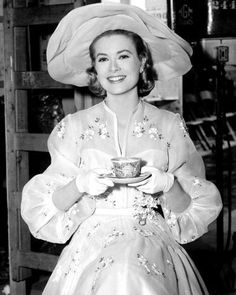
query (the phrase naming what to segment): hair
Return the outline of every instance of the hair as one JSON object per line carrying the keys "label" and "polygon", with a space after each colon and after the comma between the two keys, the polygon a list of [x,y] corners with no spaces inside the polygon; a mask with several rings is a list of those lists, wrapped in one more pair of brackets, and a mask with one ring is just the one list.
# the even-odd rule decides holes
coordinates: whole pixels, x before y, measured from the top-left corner
{"label": "hair", "polygon": [[122,35],[127,37],[132,40],[135,46],[139,59],[145,58],[145,62],[142,73],[140,73],[139,80],[137,85],[138,89],[138,95],[141,97],[147,96],[155,86],[155,80],[157,80],[157,74],[153,66],[153,62],[150,50],[148,46],[144,41],[138,34],[125,30],[119,29],[114,30],[109,30],[104,32],[96,37],[91,44],[89,48],[90,57],[92,62],[92,66],[86,70],[90,78],[88,87],[92,93],[99,97],[104,98],[106,97],[106,92],[101,85],[97,78],[97,73],[95,67],[95,43],[103,37],[107,36],[118,35]]}

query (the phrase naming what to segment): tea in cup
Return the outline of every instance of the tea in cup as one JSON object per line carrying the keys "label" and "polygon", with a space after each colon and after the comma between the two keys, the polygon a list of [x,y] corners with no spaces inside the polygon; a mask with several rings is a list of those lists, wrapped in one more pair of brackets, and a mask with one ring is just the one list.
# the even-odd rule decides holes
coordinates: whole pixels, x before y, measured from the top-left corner
{"label": "tea in cup", "polygon": [[133,157],[118,157],[116,158],[112,158],[111,161],[113,165],[113,171],[116,177],[121,178],[131,178],[136,177],[140,175],[141,165],[141,158]]}

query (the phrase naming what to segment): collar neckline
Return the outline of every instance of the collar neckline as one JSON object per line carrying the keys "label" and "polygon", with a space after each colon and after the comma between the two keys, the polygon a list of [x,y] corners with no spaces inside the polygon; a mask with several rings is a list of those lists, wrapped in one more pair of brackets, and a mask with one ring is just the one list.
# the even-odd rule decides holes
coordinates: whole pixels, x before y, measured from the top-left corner
{"label": "collar neckline", "polygon": [[[102,102],[104,107],[108,112],[114,114],[112,115],[116,115],[114,111],[110,109],[111,108],[107,105],[106,100],[105,98]],[[143,106],[143,100],[144,99],[140,98],[138,103],[134,108],[132,112],[133,115],[141,106],[142,104]]]}

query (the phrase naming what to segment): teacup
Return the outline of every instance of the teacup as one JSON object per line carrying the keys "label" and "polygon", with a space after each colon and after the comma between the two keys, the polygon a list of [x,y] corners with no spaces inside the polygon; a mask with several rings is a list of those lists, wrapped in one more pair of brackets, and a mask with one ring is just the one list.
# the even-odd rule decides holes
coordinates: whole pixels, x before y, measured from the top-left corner
{"label": "teacup", "polygon": [[133,157],[116,157],[118,158],[113,158],[111,159],[113,166],[113,170],[116,177],[121,178],[131,178],[136,177],[140,175],[141,163],[141,158]]}

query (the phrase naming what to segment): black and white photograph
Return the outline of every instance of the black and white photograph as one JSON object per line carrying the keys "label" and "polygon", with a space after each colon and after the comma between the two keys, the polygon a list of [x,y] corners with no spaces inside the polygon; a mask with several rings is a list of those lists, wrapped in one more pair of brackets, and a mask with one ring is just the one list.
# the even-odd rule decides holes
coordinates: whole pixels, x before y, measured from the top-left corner
{"label": "black and white photograph", "polygon": [[0,244],[0,295],[236,295],[236,0],[0,0]]}

